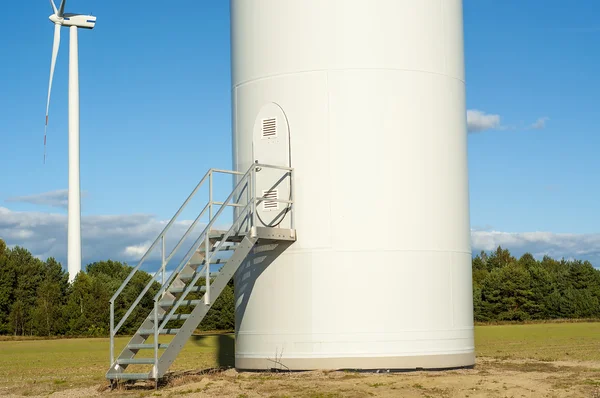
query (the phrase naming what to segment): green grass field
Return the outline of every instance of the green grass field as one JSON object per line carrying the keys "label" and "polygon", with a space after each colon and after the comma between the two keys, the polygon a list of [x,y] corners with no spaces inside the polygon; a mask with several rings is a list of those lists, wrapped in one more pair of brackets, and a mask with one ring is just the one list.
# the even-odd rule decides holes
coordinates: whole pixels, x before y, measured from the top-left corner
{"label": "green grass field", "polygon": [[[0,395],[13,393],[27,395],[46,394],[55,391],[85,386],[101,385],[105,381],[104,374],[109,364],[109,339],[58,339],[51,340],[0,341]],[[549,324],[482,326],[476,326],[476,350],[479,357],[510,359],[526,358],[547,361],[565,360],[574,361],[600,361],[600,323],[565,323]],[[211,336],[193,336],[170,370],[196,370],[213,368],[221,364],[231,364],[233,357],[233,342],[230,336]],[[119,338],[116,345],[119,351],[126,343],[129,338]]]}
{"label": "green grass field", "polygon": [[[105,381],[104,375],[109,365],[109,338],[96,338],[92,339],[80,338],[74,339],[0,341],[0,395],[7,392],[29,395],[33,395],[82,386],[99,385]],[[233,337],[223,335],[212,335],[208,336],[193,336],[170,369],[175,370],[209,369],[225,362],[233,363]],[[116,356],[130,338],[116,338]],[[148,357],[153,354],[148,351]]]}
{"label": "green grass field", "polygon": [[475,330],[475,343],[477,355],[482,357],[536,359],[546,361],[566,360],[587,361],[600,361],[600,323],[540,323],[542,324],[477,326]]}

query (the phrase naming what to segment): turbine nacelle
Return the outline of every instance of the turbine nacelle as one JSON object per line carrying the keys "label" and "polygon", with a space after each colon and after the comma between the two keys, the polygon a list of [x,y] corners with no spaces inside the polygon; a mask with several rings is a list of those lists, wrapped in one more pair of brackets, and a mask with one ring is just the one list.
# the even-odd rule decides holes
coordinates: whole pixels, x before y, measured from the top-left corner
{"label": "turbine nacelle", "polygon": [[89,29],[94,29],[96,21],[96,17],[89,15],[75,14],[65,13],[61,18],[56,14],[51,15],[49,18],[52,22],[59,25],[68,27],[73,26],[80,28]]}

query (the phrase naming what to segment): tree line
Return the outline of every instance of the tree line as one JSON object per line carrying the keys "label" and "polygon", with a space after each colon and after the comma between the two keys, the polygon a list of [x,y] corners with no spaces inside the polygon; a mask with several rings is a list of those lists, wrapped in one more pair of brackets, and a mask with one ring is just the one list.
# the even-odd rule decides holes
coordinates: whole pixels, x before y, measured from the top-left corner
{"label": "tree line", "polygon": [[[69,285],[68,275],[59,262],[52,258],[42,262],[23,247],[9,248],[0,238],[0,335],[39,336],[106,336],[109,332],[109,300],[133,268],[129,265],[112,260],[90,263]],[[600,270],[595,269],[590,262],[577,260],[556,260],[546,256],[537,261],[529,252],[517,259],[508,250],[500,248],[489,253],[482,252],[473,258],[472,264],[474,317],[476,322],[600,318]],[[234,304],[233,281],[230,282],[201,324],[200,330],[232,330],[234,326]],[[115,317],[118,321],[152,278],[147,272],[138,271],[115,303]],[[153,307],[153,298],[161,285],[154,282],[138,308],[133,312],[121,330],[121,334],[132,334]],[[189,308],[179,308],[178,313],[189,312]],[[196,294],[190,294],[189,299],[201,298]]]}
{"label": "tree line", "polygon": [[473,279],[474,316],[476,321],[515,321],[590,318],[600,318],[600,270],[594,268],[589,261],[557,259],[546,256],[541,260],[536,260],[529,252],[517,259],[507,250],[499,247],[496,251],[487,254],[482,252],[474,258],[472,263]]}
{"label": "tree line", "polygon": [[[35,257],[27,250],[21,247],[8,248],[4,241],[0,239],[0,335],[37,336],[107,336],[109,332],[110,307],[109,300],[129,274],[133,267],[123,263],[111,260],[91,263],[69,285],[68,274],[59,262],[52,258],[42,261]],[[234,326],[234,309],[233,285],[231,281],[200,325],[200,330],[232,330]],[[115,318],[118,322],[152,277],[144,271],[138,271],[134,276],[115,303]],[[155,281],[119,332],[123,334],[133,334],[153,307],[153,297],[161,286]],[[179,308],[178,313],[190,312],[188,308]]]}

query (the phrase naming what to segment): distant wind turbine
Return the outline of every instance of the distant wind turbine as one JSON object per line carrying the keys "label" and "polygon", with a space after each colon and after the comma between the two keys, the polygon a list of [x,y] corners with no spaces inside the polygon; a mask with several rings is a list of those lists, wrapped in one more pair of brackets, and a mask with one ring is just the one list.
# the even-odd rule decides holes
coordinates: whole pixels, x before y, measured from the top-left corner
{"label": "distant wind turbine", "polygon": [[48,93],[44,139],[44,164],[46,160],[46,138],[50,100],[54,72],[60,44],[61,27],[70,27],[69,80],[68,114],[69,120],[69,158],[68,225],[68,252],[67,261],[70,283],[81,270],[81,230],[80,221],[81,217],[80,202],[80,146],[79,142],[80,128],[79,93],[78,44],[78,28],[94,29],[96,21],[96,17],[90,15],[72,14],[64,12],[66,0],[62,0],[58,10],[53,0],[49,0],[54,12],[48,19],[55,24],[54,39]]}

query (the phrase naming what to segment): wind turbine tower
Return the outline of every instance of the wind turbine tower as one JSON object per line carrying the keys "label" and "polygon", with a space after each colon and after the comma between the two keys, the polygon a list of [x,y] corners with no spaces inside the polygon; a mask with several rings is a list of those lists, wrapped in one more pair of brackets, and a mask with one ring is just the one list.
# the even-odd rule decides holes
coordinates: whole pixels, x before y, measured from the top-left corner
{"label": "wind turbine tower", "polygon": [[80,129],[79,90],[78,41],[78,28],[91,29],[95,28],[96,17],[90,15],[74,14],[64,12],[66,0],[62,0],[58,9],[53,0],[49,0],[54,12],[49,18],[55,25],[54,39],[48,93],[44,139],[44,163],[46,159],[46,135],[48,123],[49,104],[56,61],[60,45],[60,35],[62,27],[68,27],[70,31],[69,76],[69,94],[68,101],[69,133],[68,137],[69,143],[69,159],[68,163],[69,171],[68,204],[68,254],[67,258],[69,277],[69,281],[72,282],[81,269],[81,229],[80,222],[81,218],[80,201],[80,145],[79,141]]}

